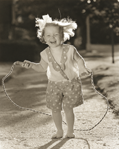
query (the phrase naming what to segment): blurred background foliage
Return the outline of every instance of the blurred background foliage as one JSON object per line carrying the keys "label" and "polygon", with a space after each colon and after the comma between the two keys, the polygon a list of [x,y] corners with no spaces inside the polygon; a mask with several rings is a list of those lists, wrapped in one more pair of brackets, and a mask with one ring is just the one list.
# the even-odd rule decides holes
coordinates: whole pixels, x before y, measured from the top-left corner
{"label": "blurred background foliage", "polygon": [[[37,29],[35,26],[35,18],[37,17],[42,18],[42,14],[43,15],[49,14],[53,19],[70,18],[78,23],[78,27],[75,36],[68,41],[69,43],[74,44],[78,42],[78,50],[85,50],[87,41],[86,36],[87,32],[86,27],[86,19],[88,15],[90,18],[90,40],[92,44],[111,44],[111,35],[112,29],[114,32],[114,43],[117,44],[119,43],[119,1],[117,0],[0,0],[0,56],[0,60],[4,59],[5,53],[6,53],[4,49],[10,49],[14,56],[13,49],[17,49],[17,51],[21,50],[22,51],[27,51],[27,49],[33,53],[38,53],[43,50],[47,46],[40,43],[36,35]],[[27,56],[27,52],[24,52],[24,54],[21,54],[22,60],[27,57],[27,59],[32,59]],[[17,58],[12,58],[14,62]]]}

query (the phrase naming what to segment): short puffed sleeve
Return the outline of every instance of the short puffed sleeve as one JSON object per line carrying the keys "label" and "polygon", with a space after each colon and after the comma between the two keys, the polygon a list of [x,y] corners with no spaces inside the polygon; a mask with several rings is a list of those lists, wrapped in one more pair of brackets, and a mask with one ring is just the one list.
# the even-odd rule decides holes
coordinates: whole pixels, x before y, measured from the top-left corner
{"label": "short puffed sleeve", "polygon": [[44,70],[46,71],[48,66],[47,60],[47,56],[45,50],[40,53],[41,58],[40,63]]}
{"label": "short puffed sleeve", "polygon": [[82,57],[74,46],[72,46],[73,50],[73,59],[77,61],[82,60],[84,61],[83,57]]}

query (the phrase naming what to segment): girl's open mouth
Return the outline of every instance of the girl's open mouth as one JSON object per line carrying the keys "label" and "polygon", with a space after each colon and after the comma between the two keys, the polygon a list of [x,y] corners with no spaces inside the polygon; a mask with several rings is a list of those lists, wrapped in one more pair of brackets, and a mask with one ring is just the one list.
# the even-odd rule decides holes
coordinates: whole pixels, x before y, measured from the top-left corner
{"label": "girl's open mouth", "polygon": [[55,44],[56,42],[55,40],[54,42],[50,42],[51,44]]}

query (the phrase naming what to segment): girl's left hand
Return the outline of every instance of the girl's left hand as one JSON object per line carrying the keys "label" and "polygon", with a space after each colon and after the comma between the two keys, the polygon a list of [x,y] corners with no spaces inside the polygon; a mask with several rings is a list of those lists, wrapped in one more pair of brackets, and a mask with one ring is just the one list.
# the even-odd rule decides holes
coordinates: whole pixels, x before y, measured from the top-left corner
{"label": "girl's left hand", "polygon": [[86,75],[90,76],[91,74],[91,70],[87,69],[85,72],[81,73],[81,76],[85,76]]}
{"label": "girl's left hand", "polygon": [[87,75],[91,75],[92,71],[89,69],[87,69]]}

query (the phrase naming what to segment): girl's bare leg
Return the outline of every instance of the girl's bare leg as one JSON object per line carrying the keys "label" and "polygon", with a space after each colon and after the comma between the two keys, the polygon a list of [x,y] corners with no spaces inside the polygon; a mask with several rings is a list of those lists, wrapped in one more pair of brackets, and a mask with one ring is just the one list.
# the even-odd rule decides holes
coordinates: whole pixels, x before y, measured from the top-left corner
{"label": "girl's bare leg", "polygon": [[64,110],[67,123],[68,128],[67,129],[67,133],[65,137],[74,138],[75,137],[74,132],[74,127],[73,129],[74,125],[74,115],[73,108],[65,107],[64,106]]}
{"label": "girl's bare leg", "polygon": [[52,115],[55,125],[57,129],[57,133],[52,136],[52,138],[59,138],[63,137],[63,133],[62,124],[62,119],[61,110],[55,112],[53,111],[52,110]]}

